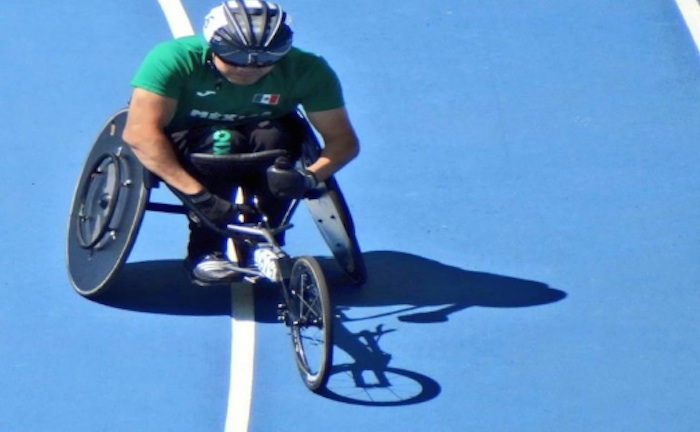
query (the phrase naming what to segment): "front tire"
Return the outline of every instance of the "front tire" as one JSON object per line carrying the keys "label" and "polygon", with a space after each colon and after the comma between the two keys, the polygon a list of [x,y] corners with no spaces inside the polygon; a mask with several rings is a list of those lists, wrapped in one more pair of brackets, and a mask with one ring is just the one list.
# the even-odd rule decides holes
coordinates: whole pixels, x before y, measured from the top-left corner
{"label": "front tire", "polygon": [[284,288],[284,294],[287,307],[286,321],[290,329],[296,363],[302,379],[307,387],[314,392],[318,391],[325,386],[332,363],[332,313],[329,289],[320,265],[314,257],[305,256],[297,259],[294,263],[289,281]]}

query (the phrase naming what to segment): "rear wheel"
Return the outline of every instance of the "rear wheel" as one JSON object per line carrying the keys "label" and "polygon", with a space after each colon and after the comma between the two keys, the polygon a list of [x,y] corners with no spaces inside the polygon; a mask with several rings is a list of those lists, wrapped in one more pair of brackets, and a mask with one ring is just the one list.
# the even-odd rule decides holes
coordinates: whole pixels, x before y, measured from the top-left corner
{"label": "rear wheel", "polygon": [[290,279],[284,288],[285,301],[287,306],[286,315],[286,322],[290,329],[296,363],[305,385],[312,391],[317,391],[325,387],[332,362],[332,314],[330,296],[327,283],[318,262],[315,258],[306,256],[298,258],[293,266]]}
{"label": "rear wheel", "polygon": [[325,181],[325,192],[318,197],[307,199],[306,203],[320,232],[341,268],[355,286],[363,286],[367,280],[367,274],[363,256],[356,236],[354,223],[346,202],[342,193],[335,179],[331,178]]}
{"label": "rear wheel", "polygon": [[105,291],[129,255],[143,218],[150,191],[145,184],[145,170],[129,147],[121,138],[126,119],[126,110],[121,110],[106,123],[89,153],[74,193],[68,225],[67,246],[67,265],[71,282],[76,291],[84,296],[95,296]]}
{"label": "rear wheel", "polygon": [[[314,196],[307,197],[306,204],[321,234],[341,268],[355,286],[363,286],[367,280],[367,273],[362,253],[356,236],[354,223],[346,201],[337,182],[333,176],[323,182],[315,192]],[[297,113],[296,120],[302,134],[301,157],[302,165],[306,168],[313,164],[320,156],[322,150],[314,130],[302,113]]]}

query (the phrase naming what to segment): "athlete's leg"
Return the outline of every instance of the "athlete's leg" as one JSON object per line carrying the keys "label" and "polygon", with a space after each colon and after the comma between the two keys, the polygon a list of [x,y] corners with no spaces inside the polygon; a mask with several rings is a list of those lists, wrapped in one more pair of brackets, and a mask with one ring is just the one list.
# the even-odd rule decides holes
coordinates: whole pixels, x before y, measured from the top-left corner
{"label": "athlete's leg", "polygon": [[[239,277],[232,263],[226,259],[225,251],[228,239],[203,226],[189,220],[190,233],[185,263],[195,283],[206,284],[229,281]],[[209,128],[205,130],[190,131],[182,136],[180,141],[176,142],[181,152],[183,165],[213,194],[223,198],[231,200],[238,185],[229,178],[224,178],[214,173],[201,171],[192,164],[187,156],[190,152],[210,153],[215,151],[214,147],[224,134],[229,144],[228,149],[240,150],[247,140],[242,133],[232,130],[221,132]]]}
{"label": "athlete's leg", "polygon": [[[289,151],[292,158],[298,158],[298,146],[295,132],[288,119],[283,119],[268,120],[249,126],[246,131],[249,136],[249,141],[253,152],[282,149]],[[289,207],[291,200],[277,198],[270,193],[264,174],[252,178],[247,186],[258,198],[258,204],[262,212],[266,215],[271,226],[278,226],[282,221]],[[284,236],[279,236],[278,241],[284,245]]]}

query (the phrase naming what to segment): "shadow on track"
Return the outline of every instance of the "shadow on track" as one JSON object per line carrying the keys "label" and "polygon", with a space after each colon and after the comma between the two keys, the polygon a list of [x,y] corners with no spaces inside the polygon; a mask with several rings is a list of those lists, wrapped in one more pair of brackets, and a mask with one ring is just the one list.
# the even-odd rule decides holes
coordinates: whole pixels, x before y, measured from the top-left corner
{"label": "shadow on track", "polygon": [[[327,387],[322,394],[331,399],[348,404],[376,406],[401,406],[425,402],[435,398],[441,393],[441,387],[435,380],[419,373],[390,366],[392,355],[382,350],[379,343],[381,336],[398,330],[385,328],[388,324],[381,324],[355,332],[349,330],[346,324],[395,316],[401,322],[428,324],[447,322],[450,315],[474,306],[506,308],[528,307],[558,302],[566,297],[565,292],[550,288],[544,283],[486,273],[467,271],[424,258],[400,252],[379,251],[364,254],[369,276],[368,284],[362,289],[347,287],[342,275],[332,261],[327,261],[325,265],[330,284],[335,287],[333,294],[337,317],[334,326],[335,346],[350,355],[352,363],[334,365]],[[386,306],[388,311],[358,318],[349,318],[345,311],[365,308]]]}
{"label": "shadow on track", "polygon": [[116,276],[108,289],[102,294],[93,300],[99,303],[116,308],[159,314],[207,316],[214,315],[231,315],[231,287],[224,285],[204,288],[194,285],[190,282],[186,271],[181,260],[162,260],[131,263],[127,263]]}
{"label": "shadow on track", "polygon": [[[562,291],[550,288],[544,283],[487,273],[469,271],[410,254],[390,251],[378,251],[364,254],[370,280],[364,288],[359,290],[348,288],[334,290],[335,306],[350,307],[365,307],[411,305],[405,309],[388,313],[400,314],[398,318],[403,322],[426,323],[444,322],[449,319],[449,315],[473,306],[507,308],[528,307],[547,304],[559,301],[565,298],[566,294]],[[342,276],[327,263],[330,282],[332,286],[348,285],[342,281]],[[438,306],[442,308],[427,312],[420,309]]]}
{"label": "shadow on track", "polygon": [[[330,258],[321,260],[327,279],[333,289],[332,293],[335,309],[334,333],[335,347],[350,355],[352,363],[334,364],[328,386],[321,394],[330,399],[349,404],[379,406],[400,406],[420,403],[436,398],[441,392],[440,384],[428,376],[390,366],[392,355],[380,348],[381,336],[398,330],[390,327],[392,317],[403,323],[432,324],[448,322],[450,315],[475,306],[505,308],[529,307],[554,303],[565,298],[567,293],[548,287],[545,283],[486,273],[469,271],[410,254],[391,251],[377,251],[364,254],[370,281],[362,288],[351,287],[334,261]],[[127,263],[116,277],[112,287],[94,301],[112,307],[151,313],[178,315],[231,315],[231,289],[227,286],[202,288],[191,284],[180,260]],[[276,322],[279,291],[273,286],[263,284],[255,289],[255,320],[262,323]],[[347,326],[351,322],[354,328],[366,321],[370,327],[353,332]],[[364,308],[372,308],[372,314],[358,317]],[[385,323],[377,325],[377,319],[387,319]]]}
{"label": "shadow on track", "polygon": [[[473,306],[507,308],[538,306],[562,300],[566,294],[543,283],[487,273],[468,271],[414,255],[391,251],[377,251],[364,254],[369,276],[369,282],[361,289],[351,287],[332,259],[323,259],[322,263],[329,282],[334,288],[333,299],[336,306],[345,308],[408,305],[405,309],[385,313],[388,315],[398,315],[398,319],[405,322],[424,323],[446,322],[450,315]],[[144,312],[180,315],[229,315],[231,296],[229,286],[199,287],[191,284],[180,259],[126,263],[115,278],[111,287],[94,301],[113,307]],[[256,320],[260,322],[276,322],[276,307],[270,310],[256,310]],[[277,290],[259,291],[262,299],[274,297],[277,302]],[[429,312],[423,309],[440,307]],[[364,319],[375,318],[383,315],[375,315]]]}

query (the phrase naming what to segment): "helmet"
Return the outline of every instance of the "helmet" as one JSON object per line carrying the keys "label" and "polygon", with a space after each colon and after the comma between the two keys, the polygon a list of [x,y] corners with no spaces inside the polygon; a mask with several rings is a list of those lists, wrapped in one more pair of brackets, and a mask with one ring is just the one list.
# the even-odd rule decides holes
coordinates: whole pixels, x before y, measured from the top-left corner
{"label": "helmet", "polygon": [[274,3],[262,0],[235,0],[224,2],[210,11],[206,18],[203,31],[205,38],[216,56],[226,63],[238,66],[268,66],[280,60],[288,53],[292,46],[292,31],[286,21],[287,15],[280,6]]}

